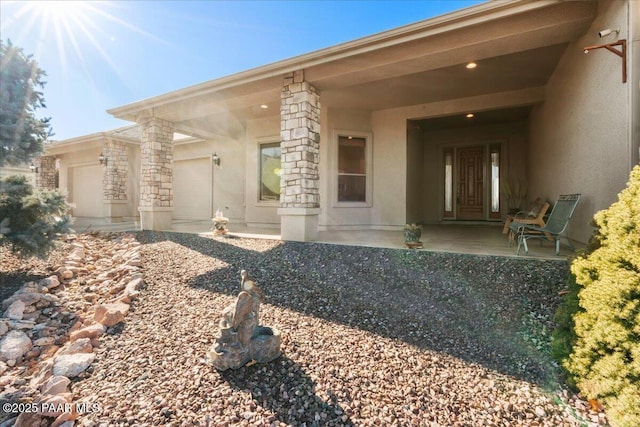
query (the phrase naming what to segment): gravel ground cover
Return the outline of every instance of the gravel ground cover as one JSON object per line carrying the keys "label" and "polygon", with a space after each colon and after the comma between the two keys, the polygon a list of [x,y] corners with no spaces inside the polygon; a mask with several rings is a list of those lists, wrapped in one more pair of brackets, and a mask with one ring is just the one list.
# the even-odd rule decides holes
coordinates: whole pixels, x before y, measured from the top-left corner
{"label": "gravel ground cover", "polygon": [[[352,426],[587,426],[606,425],[605,415],[590,412],[587,403],[561,387],[558,370],[548,355],[552,319],[568,267],[566,262],[482,256],[264,240],[202,237],[188,233],[138,233],[140,260],[146,284],[123,322],[109,328],[93,349],[97,356],[91,366],[70,383],[71,400],[93,403],[100,410],[82,415],[64,426]],[[235,300],[239,289],[241,269],[247,269],[264,291],[265,300],[261,307],[261,323],[281,330],[283,356],[270,363],[220,373],[206,363],[204,356],[216,337],[221,310]],[[26,281],[44,278],[70,251],[69,244],[63,241],[47,260],[20,260],[0,247],[3,300]],[[118,235],[81,235],[82,241],[97,269],[87,268],[94,276],[113,264]],[[64,292],[71,300],[88,301],[87,287],[64,285]],[[19,375],[7,383],[16,390],[31,379]],[[79,316],[91,315],[91,303],[86,301]],[[85,283],[90,278],[79,275],[73,281]]]}
{"label": "gravel ground cover", "polygon": [[[557,370],[547,353],[554,312],[567,270],[566,262],[434,253],[430,252],[260,240],[209,238],[183,233],[139,233],[146,286],[123,323],[107,331],[95,353],[99,354],[85,378],[71,385],[76,399],[98,403],[102,411],[80,417],[76,425],[259,426],[349,426],[571,426],[607,423],[603,415],[589,413],[584,402],[559,387]],[[261,306],[261,323],[281,330],[283,356],[273,362],[220,373],[204,362],[204,355],[215,339],[220,312],[238,295],[240,269],[247,269],[264,291],[265,301]]]}

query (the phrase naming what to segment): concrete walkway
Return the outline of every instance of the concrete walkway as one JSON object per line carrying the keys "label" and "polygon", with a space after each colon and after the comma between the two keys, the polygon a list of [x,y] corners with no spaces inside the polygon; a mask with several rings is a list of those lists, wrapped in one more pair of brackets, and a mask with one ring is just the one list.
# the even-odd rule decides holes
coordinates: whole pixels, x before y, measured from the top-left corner
{"label": "concrete walkway", "polygon": [[[510,246],[507,235],[502,234],[502,223],[480,224],[469,224],[454,223],[450,224],[427,225],[423,226],[422,240],[424,250],[440,252],[450,252],[483,255],[516,256],[516,244]],[[322,243],[391,248],[405,248],[402,231],[388,231],[378,230],[352,231],[343,230],[339,231],[320,231],[317,241]],[[134,231],[140,229],[140,223],[133,221],[117,223],[107,223],[97,218],[76,218],[73,227],[76,232],[81,233],[93,231]],[[534,240],[529,243],[529,255],[524,255],[524,249],[521,249],[520,256],[559,260],[566,259],[572,253],[569,247],[563,244],[559,256],[555,256],[554,242],[542,242]],[[228,227],[230,236],[280,240],[279,229],[250,228],[243,224],[230,223]],[[174,220],[172,230],[167,231],[211,235],[212,221],[182,220]],[[577,249],[583,245],[574,243]]]}

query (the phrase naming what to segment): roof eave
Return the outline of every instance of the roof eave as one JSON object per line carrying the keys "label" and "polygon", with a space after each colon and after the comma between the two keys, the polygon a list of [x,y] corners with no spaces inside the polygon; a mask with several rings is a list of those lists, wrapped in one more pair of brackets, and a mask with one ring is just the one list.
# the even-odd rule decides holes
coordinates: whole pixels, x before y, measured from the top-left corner
{"label": "roof eave", "polygon": [[487,21],[546,7],[561,2],[562,0],[494,0],[425,20],[311,52],[219,78],[107,110],[107,112],[117,118],[134,121],[141,112],[160,106],[217,91],[277,76],[316,65],[327,63],[343,58],[416,39],[435,35]]}

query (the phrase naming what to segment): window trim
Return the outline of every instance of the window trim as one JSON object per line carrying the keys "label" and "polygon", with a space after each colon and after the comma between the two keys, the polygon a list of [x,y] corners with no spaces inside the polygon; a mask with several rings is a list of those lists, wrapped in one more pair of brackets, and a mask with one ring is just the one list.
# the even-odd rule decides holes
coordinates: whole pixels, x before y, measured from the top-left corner
{"label": "window trim", "polygon": [[271,206],[280,207],[280,199],[274,200],[262,200],[261,197],[262,175],[262,166],[261,155],[263,147],[268,145],[273,146],[278,145],[282,151],[281,141],[270,139],[258,142],[257,159],[257,178],[256,182],[257,186],[256,191],[256,202],[258,206]]}
{"label": "window trim", "polygon": [[[331,190],[333,194],[331,195],[332,207],[339,208],[367,208],[373,206],[373,134],[370,132],[357,131],[340,129],[334,129],[332,137],[332,146],[333,152],[331,158],[333,164],[331,170]],[[339,192],[338,188],[339,176],[339,138],[350,136],[365,139],[365,201],[338,201]]]}

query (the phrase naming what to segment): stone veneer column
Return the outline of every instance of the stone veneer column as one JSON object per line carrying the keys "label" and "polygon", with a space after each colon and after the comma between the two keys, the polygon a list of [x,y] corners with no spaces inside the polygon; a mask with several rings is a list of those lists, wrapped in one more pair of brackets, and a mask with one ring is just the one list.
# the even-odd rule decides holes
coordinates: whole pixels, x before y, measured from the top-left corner
{"label": "stone veneer column", "polygon": [[281,217],[281,235],[283,240],[306,241],[315,240],[318,234],[319,198],[319,152],[320,130],[320,104],[318,91],[310,84],[304,80],[304,70],[285,75],[281,98],[281,184],[280,207],[278,213]]}
{"label": "stone veneer column", "polygon": [[140,125],[142,130],[141,141],[141,166],[140,203],[139,207],[142,230],[167,230],[172,228],[173,195],[172,186],[173,160],[173,123],[154,117],[140,116],[137,121]]}
{"label": "stone veneer column", "polygon": [[54,156],[40,156],[34,160],[34,166],[38,167],[38,172],[36,174],[36,188],[43,189],[56,189],[56,170],[55,165],[56,161]]}
{"label": "stone veneer column", "polygon": [[126,143],[107,138],[103,146],[103,154],[106,158],[106,162],[103,173],[103,191],[104,211],[105,217],[108,222],[121,222],[123,217],[128,215],[127,208],[127,180],[128,162],[127,147]]}

